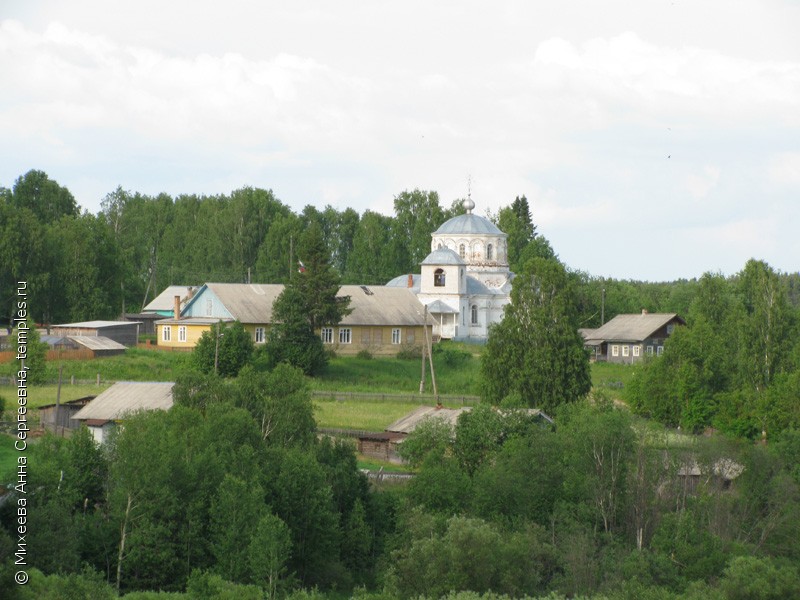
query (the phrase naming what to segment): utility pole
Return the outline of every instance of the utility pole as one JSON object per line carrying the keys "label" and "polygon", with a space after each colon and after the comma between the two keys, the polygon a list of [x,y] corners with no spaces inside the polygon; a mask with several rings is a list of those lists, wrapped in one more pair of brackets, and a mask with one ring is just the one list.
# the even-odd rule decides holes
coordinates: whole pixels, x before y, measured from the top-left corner
{"label": "utility pole", "polygon": [[419,391],[420,395],[424,393],[425,379],[425,371],[426,369],[425,364],[427,344],[427,305],[424,305],[424,315],[423,328],[425,335],[424,342],[422,346],[421,361],[421,378]]}
{"label": "utility pole", "polygon": [[214,370],[216,376],[218,373],[218,363],[219,343],[219,339],[223,335],[220,331],[220,322],[217,323],[217,331],[215,337],[215,345],[214,366]]}

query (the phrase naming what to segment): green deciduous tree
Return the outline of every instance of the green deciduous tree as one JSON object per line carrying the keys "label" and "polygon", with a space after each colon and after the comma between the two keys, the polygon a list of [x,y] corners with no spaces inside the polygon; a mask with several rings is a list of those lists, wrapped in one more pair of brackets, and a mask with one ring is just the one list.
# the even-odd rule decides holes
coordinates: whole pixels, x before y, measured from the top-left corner
{"label": "green deciduous tree", "polygon": [[482,356],[481,372],[483,377],[482,397],[493,404],[499,404],[507,395],[518,394],[530,405],[549,412],[560,404],[573,402],[587,396],[591,386],[589,363],[578,328],[574,292],[569,278],[563,266],[555,261],[536,258],[527,262],[514,280],[511,296],[513,302],[506,309],[502,321],[491,328],[487,344]]}
{"label": "green deciduous tree", "polygon": [[193,350],[193,361],[202,373],[209,374],[217,373],[223,377],[235,377],[244,366],[250,362],[254,349],[252,338],[239,321],[229,324],[220,324],[204,331]]}
{"label": "green deciduous tree", "polygon": [[290,533],[285,523],[277,516],[267,513],[257,521],[247,551],[247,564],[253,582],[259,585],[264,589],[266,597],[271,600],[277,597],[282,582],[286,577],[286,566],[291,554],[291,544]]}

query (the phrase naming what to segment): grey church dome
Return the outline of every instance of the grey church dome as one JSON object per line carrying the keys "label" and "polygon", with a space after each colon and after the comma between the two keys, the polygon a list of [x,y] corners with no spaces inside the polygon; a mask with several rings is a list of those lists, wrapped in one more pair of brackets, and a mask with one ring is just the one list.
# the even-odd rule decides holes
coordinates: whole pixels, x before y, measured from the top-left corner
{"label": "grey church dome", "polygon": [[423,260],[421,264],[440,265],[465,265],[466,263],[459,255],[449,248],[443,247],[432,252]]}
{"label": "grey church dome", "polygon": [[473,234],[502,235],[503,232],[496,227],[493,223],[486,218],[478,215],[470,214],[463,214],[450,219],[440,226],[433,234],[438,235]]}

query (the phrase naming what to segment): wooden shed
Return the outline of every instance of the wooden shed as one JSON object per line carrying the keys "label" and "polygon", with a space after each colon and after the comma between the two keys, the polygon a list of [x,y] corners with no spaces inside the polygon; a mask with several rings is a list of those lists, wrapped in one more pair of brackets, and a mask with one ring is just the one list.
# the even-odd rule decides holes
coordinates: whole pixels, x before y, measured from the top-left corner
{"label": "wooden shed", "polygon": [[96,396],[91,395],[82,398],[65,402],[58,404],[50,404],[39,407],[40,424],[42,428],[58,435],[64,435],[76,429],[80,426],[80,422],[75,420],[74,416]]}
{"label": "wooden shed", "polygon": [[54,325],[49,328],[48,334],[52,336],[83,337],[104,337],[127,347],[135,347],[138,342],[138,339],[141,323],[137,321],[107,321],[98,320],[92,321]]}

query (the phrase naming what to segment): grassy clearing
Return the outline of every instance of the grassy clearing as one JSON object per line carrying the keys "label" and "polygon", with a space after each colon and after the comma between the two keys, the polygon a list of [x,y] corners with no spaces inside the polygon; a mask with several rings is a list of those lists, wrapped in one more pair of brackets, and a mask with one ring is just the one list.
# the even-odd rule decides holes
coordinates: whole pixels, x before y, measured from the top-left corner
{"label": "grassy clearing", "polygon": [[[418,393],[421,374],[421,361],[399,359],[392,357],[378,357],[370,359],[361,359],[353,357],[338,357],[331,360],[325,373],[311,380],[312,388],[319,390],[327,390],[361,392]],[[434,356],[434,366],[438,390],[442,394],[478,395],[480,359],[471,356],[460,364],[451,366]],[[430,370],[426,374],[426,390],[431,391]]]}
{"label": "grassy clearing", "polygon": [[636,372],[638,366],[634,365],[619,364],[603,362],[596,362],[591,364],[592,378],[592,385],[594,389],[604,390],[613,400],[622,402],[624,389]]}
{"label": "grassy clearing", "polygon": [[[58,385],[45,385],[43,386],[28,386],[27,391],[27,406],[32,409],[51,404],[55,404],[58,389]],[[92,395],[96,395],[108,388],[110,384],[106,383],[99,386],[92,384],[70,385],[66,383],[62,385],[60,400],[62,403]],[[6,410],[16,410],[17,387],[9,385],[0,385],[0,396],[6,399]]]}
{"label": "grassy clearing", "polygon": [[315,418],[319,427],[328,428],[351,429],[371,431],[383,431],[388,425],[417,408],[421,404],[395,402],[315,401]]}
{"label": "grassy clearing", "polygon": [[[73,377],[77,380],[96,380],[99,373],[102,382],[117,381],[174,381],[179,374],[191,368],[191,353],[158,351],[136,348],[130,348],[123,354],[111,357],[87,360],[53,361],[46,362],[45,379],[49,382],[57,382],[59,365],[63,365],[63,380],[67,382]],[[0,376],[10,377],[18,366],[15,360],[0,366]]]}
{"label": "grassy clearing", "polygon": [[357,455],[358,468],[373,471],[377,471],[382,468],[384,472],[408,473],[414,470],[408,465],[401,465],[372,458],[368,458],[362,455]]}

